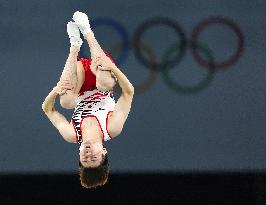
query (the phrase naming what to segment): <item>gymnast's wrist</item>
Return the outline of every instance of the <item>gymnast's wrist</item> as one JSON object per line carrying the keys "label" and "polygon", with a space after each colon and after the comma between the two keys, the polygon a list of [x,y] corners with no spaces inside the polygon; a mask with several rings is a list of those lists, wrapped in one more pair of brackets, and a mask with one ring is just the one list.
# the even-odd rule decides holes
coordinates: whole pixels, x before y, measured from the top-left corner
{"label": "gymnast's wrist", "polygon": [[110,70],[111,71],[114,73],[115,73],[120,69],[112,62],[111,62],[108,67]]}
{"label": "gymnast's wrist", "polygon": [[52,95],[55,96],[59,95],[58,88],[56,85],[55,88],[54,86],[51,92]]}

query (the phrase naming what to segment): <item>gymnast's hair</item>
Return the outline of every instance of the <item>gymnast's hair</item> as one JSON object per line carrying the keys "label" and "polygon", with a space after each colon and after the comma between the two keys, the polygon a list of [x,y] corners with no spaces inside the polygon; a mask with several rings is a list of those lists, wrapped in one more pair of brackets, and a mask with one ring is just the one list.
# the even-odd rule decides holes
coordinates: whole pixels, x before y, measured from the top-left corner
{"label": "gymnast's hair", "polygon": [[90,167],[88,168],[83,166],[81,162],[79,160],[79,167],[80,181],[82,186],[86,188],[96,188],[97,186],[101,186],[105,184],[106,183],[108,179],[109,169],[108,157],[106,153],[104,156],[103,154],[102,160],[99,166],[97,167]]}

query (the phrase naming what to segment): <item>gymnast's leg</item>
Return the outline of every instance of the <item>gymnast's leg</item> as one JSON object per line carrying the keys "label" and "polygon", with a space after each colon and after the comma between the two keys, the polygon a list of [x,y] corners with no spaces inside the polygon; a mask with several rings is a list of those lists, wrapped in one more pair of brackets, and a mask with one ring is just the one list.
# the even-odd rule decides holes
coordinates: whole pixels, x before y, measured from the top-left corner
{"label": "gymnast's leg", "polygon": [[62,73],[60,78],[60,82],[62,80],[66,80],[70,82],[72,86],[72,90],[64,90],[63,94],[61,95],[60,96],[60,103],[62,107],[67,109],[71,109],[75,108],[76,104],[77,94],[75,90],[77,83],[78,80],[77,75],[77,60],[78,52],[80,51],[80,47],[82,43],[82,41],[80,38],[79,30],[77,26],[72,22],[69,22],[67,26],[67,30],[70,40],[71,45],[69,54]]}
{"label": "gymnast's leg", "polygon": [[112,90],[116,83],[116,78],[112,72],[110,71],[103,71],[99,69],[96,68],[96,64],[95,64],[97,56],[98,57],[105,58],[107,57],[96,39],[92,30],[91,30],[88,18],[86,14],[78,11],[74,13],[73,18],[73,19],[78,26],[85,39],[86,39],[90,49],[91,57],[92,61],[91,66],[91,70],[94,74],[96,77],[96,87],[100,90],[105,91]]}
{"label": "gymnast's leg", "polygon": [[99,69],[97,69],[95,64],[97,56],[98,57],[103,58],[107,58],[106,54],[104,52],[100,46],[94,35],[93,31],[86,33],[85,38],[87,41],[90,49],[92,61],[91,68],[92,72],[95,74],[96,78],[96,87],[100,90],[105,91],[112,90],[116,83],[116,78],[114,74],[110,71],[106,70],[107,71],[103,71]]}

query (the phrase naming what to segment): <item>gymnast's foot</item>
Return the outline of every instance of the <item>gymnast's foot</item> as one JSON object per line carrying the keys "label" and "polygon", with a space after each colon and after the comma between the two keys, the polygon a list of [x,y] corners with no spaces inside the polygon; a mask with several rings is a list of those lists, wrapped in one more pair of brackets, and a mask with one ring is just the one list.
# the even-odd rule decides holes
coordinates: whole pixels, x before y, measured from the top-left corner
{"label": "gymnast's foot", "polygon": [[86,34],[91,31],[90,24],[88,18],[88,16],[84,13],[77,11],[73,14],[73,16],[72,20],[73,19],[80,30],[84,37],[86,37]]}
{"label": "gymnast's foot", "polygon": [[75,46],[79,47],[81,46],[83,42],[81,38],[80,37],[80,33],[78,27],[74,22],[70,21],[69,23],[68,21],[67,28],[67,32],[70,39],[71,46]]}

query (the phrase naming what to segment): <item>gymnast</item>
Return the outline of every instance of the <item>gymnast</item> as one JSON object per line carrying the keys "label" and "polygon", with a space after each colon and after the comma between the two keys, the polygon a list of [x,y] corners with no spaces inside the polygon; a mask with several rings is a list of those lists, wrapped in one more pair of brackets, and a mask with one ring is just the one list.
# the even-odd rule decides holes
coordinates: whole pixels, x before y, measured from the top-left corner
{"label": "gymnast", "polygon": [[[93,31],[91,30],[88,18],[86,14],[78,11],[73,14],[73,21],[68,22],[67,26],[67,30],[71,45],[69,54],[59,81],[42,103],[42,109],[48,118],[67,142],[79,144],[79,169],[81,185],[87,188],[93,188],[104,185],[107,181],[109,172],[109,166],[108,162],[107,151],[103,144],[103,142],[114,138],[120,134],[130,111],[134,93],[134,87],[123,73],[115,64],[107,52],[104,52],[95,38]],[[60,104],[63,108],[70,109],[75,109],[70,122],[61,114],[55,110],[54,106],[57,95],[60,95]],[[90,49],[91,59],[87,59],[78,57],[78,53],[83,42],[80,36],[80,31],[87,41]],[[122,90],[120,98],[115,102],[113,94],[113,89],[117,81]]]}

